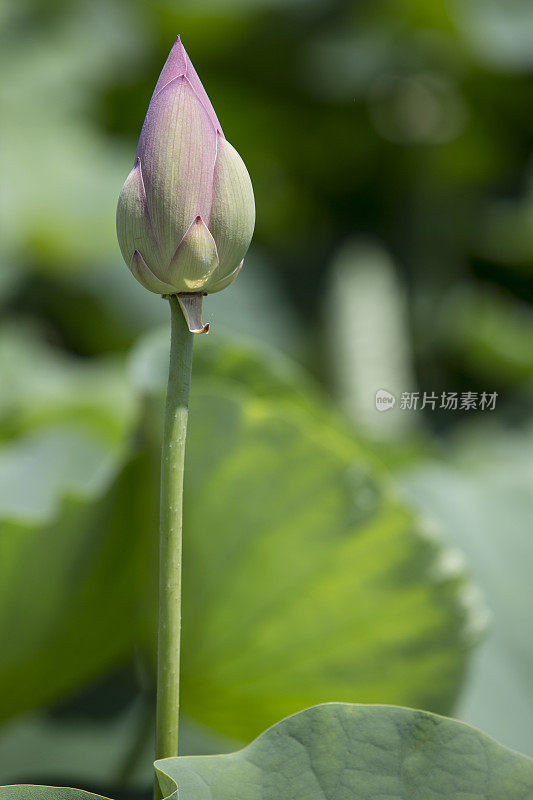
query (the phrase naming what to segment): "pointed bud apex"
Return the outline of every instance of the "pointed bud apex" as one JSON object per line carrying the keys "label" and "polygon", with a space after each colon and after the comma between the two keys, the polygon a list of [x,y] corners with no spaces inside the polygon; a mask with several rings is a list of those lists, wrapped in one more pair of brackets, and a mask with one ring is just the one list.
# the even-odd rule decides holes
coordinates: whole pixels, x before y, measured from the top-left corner
{"label": "pointed bud apex", "polygon": [[[251,240],[255,221],[253,190],[247,170],[239,155],[225,138],[212,105],[178,37],[163,68],[152,97],[141,133],[134,166],[121,191],[117,211],[117,233],[123,257],[135,277],[150,291],[165,294],[198,294],[205,293],[219,292],[237,276]],[[204,328],[188,308],[188,321],[194,319],[193,326]]]}

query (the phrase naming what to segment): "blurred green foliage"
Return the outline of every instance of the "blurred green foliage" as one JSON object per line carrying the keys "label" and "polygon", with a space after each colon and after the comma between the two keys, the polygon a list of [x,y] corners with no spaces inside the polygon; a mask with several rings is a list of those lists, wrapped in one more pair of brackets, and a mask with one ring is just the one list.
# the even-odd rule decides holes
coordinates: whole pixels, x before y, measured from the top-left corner
{"label": "blurred green foliage", "polygon": [[476,580],[490,602],[491,634],[476,653],[474,663],[459,705],[459,712],[464,720],[473,721],[486,732],[503,739],[510,747],[532,754],[530,720],[533,698],[529,667],[533,659],[533,643],[525,631],[529,626],[530,565],[532,556],[531,527],[531,486],[533,478],[533,461],[530,455],[533,443],[531,425],[517,433],[486,424],[462,431],[455,436],[451,452],[447,458],[437,457],[401,471],[401,480],[407,495],[420,509],[438,519],[448,532],[450,540],[466,554]]}
{"label": "blurred green foliage", "polygon": [[[125,465],[151,474],[150,500],[137,493],[131,524],[155,519],[157,466],[138,465],[143,446],[134,425],[152,418],[134,383],[150,394],[161,381],[162,352],[157,333],[144,339],[127,371],[123,356],[140,336],[168,319],[166,304],[137,285],[122,262],[113,230],[116,198],[129,169],[151,91],[176,33],[180,33],[229,137],[248,165],[257,200],[257,229],[245,269],[230,289],[207,300],[205,316],[214,332],[259,338],[298,359],[302,373],[279,355],[273,370],[238,346],[197,347],[196,374],[210,373],[229,403],[239,407],[241,382],[270,416],[285,402],[302,426],[335,429],[335,439],[352,442],[352,425],[369,464],[371,451],[402,475],[409,469],[409,499],[438,516],[452,544],[468,554],[495,617],[494,634],[472,667],[461,710],[504,742],[532,752],[526,732],[533,705],[526,691],[508,699],[512,714],[492,713],[487,698],[532,673],[532,653],[501,633],[517,615],[511,597],[520,558],[507,557],[506,536],[512,530],[517,553],[526,552],[533,503],[519,476],[530,474],[532,377],[533,223],[533,8],[529,0],[292,0],[154,0],[13,0],[0,6],[0,94],[2,146],[0,150],[0,305],[2,314],[0,408],[0,495],[7,508],[21,512],[12,524],[26,543],[40,530],[39,547],[18,555],[34,588],[57,583],[56,611],[67,603],[80,622],[96,615],[114,629],[152,612],[132,596],[125,602],[119,585],[101,593],[105,569],[90,531],[103,492],[115,478],[119,495]],[[54,700],[118,663],[133,639],[109,636],[96,664],[87,640],[68,653],[70,629],[57,627],[60,614],[43,607],[31,624],[43,634],[36,644],[22,595],[19,608],[1,608],[10,631],[20,631],[19,648],[44,647],[11,673],[36,681],[31,707]],[[71,744],[87,751],[93,731],[94,772],[79,767],[86,783],[110,780],[117,763],[100,768],[102,728],[93,717],[110,699],[94,686],[51,717],[28,717],[0,737],[0,752],[11,765],[17,741],[34,741],[32,730],[50,730],[48,755]],[[376,413],[373,398],[379,387],[395,391],[498,391],[497,409],[489,414],[430,412]],[[467,460],[458,472],[457,453],[469,449],[497,467],[502,453],[493,449],[493,426],[513,443],[501,465],[512,484]],[[140,700],[136,688],[114,722],[116,731],[145,725],[142,704],[150,705],[150,682]],[[508,593],[497,593],[498,580],[484,563],[488,529],[503,554],[496,565],[510,573]],[[109,570],[127,544],[126,511],[102,546],[113,550]],[[317,378],[323,393],[338,399],[351,423],[340,423],[330,404],[319,402],[305,371]],[[30,659],[50,665],[62,641],[64,673],[49,665],[45,696]],[[138,582],[146,552],[129,553],[121,581]],[[72,546],[61,556],[62,581],[53,580],[47,566],[62,536]],[[215,707],[203,719],[243,738],[253,732],[221,723]],[[460,678],[457,672],[445,697],[423,696],[438,708],[448,707]],[[223,451],[228,443],[214,436],[209,442],[196,441],[197,452]],[[209,749],[204,731],[190,727],[190,749]],[[72,578],[82,564],[87,579],[72,603]],[[117,735],[117,761],[138,745]],[[280,479],[267,459],[260,481]],[[435,453],[445,461],[443,471],[434,470]],[[71,713],[69,735],[58,724]],[[83,597],[101,611],[89,615]],[[411,695],[398,693],[394,702],[409,702]],[[5,701],[18,706],[15,689]]]}
{"label": "blurred green foliage", "polygon": [[[285,358],[238,344],[227,344],[212,337],[198,342],[189,432],[185,496],[184,587],[182,709],[191,719],[224,736],[246,742],[281,717],[331,697],[422,706],[449,712],[460,688],[466,658],[483,625],[482,613],[460,559],[441,544],[427,524],[400,502],[370,455],[355,440],[349,428]],[[81,369],[36,342],[23,329],[0,339],[0,377],[8,376],[14,359],[22,364],[39,361],[49,380],[36,383],[23,369],[0,418],[0,429],[5,420],[6,440],[0,451],[0,639],[9,643],[0,666],[0,683],[10,687],[0,706],[3,721],[59,699],[139,652],[152,683],[156,621],[158,465],[169,335],[166,328],[142,341],[129,360],[131,376],[117,368],[106,377],[107,365],[92,363],[86,368],[100,389],[96,396],[79,392],[88,382]],[[58,397],[58,417],[37,412]],[[149,738],[142,718],[132,712],[144,737]],[[127,403],[118,394],[120,374]]]}
{"label": "blurred green foliage", "polygon": [[[339,244],[356,233],[377,237],[391,254],[409,294],[419,375],[444,382],[454,376],[454,363],[443,363],[432,326],[445,294],[468,279],[501,285],[522,299],[531,300],[530,274],[533,261],[532,208],[529,171],[533,118],[530,101],[532,16],[528,2],[459,3],[448,0],[393,2],[231,2],[51,2],[22,1],[5,6],[1,57],[3,122],[2,283],[8,307],[47,318],[65,343],[85,355],[126,346],[148,322],[162,315],[161,304],[132,284],[120,261],[115,241],[114,214],[117,190],[128,171],[152,86],[176,33],[180,32],[218,111],[228,136],[242,153],[253,178],[258,210],[254,249],[279,276],[278,283],[300,325],[304,326],[303,356],[310,355],[321,335],[316,320],[332,257]],[[325,366],[315,362],[314,370],[322,374]]]}

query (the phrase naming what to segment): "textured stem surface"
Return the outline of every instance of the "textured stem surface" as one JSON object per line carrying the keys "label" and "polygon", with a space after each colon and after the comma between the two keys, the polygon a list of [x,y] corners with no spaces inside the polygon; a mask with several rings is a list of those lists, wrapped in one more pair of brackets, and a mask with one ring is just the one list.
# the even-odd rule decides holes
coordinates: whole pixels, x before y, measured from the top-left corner
{"label": "textured stem surface", "polygon": [[171,312],[171,348],[162,451],[161,472],[160,537],[159,568],[159,610],[156,745],[156,758],[175,757],[178,751],[179,684],[181,605],[182,518],[184,461],[194,335],[189,330],[177,298],[173,296],[169,298]]}

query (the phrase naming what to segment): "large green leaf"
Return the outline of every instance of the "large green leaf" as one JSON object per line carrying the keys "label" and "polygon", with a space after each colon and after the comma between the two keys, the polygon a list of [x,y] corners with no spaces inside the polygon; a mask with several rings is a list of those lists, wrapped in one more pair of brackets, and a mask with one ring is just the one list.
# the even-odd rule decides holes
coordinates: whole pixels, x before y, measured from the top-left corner
{"label": "large green leaf", "polygon": [[[224,346],[208,341],[198,347],[188,442],[184,558],[183,710],[198,722],[236,739],[249,739],[278,718],[313,703],[329,700],[396,702],[448,711],[456,696],[478,623],[465,573],[428,529],[394,494],[380,470],[356,442],[349,429],[317,395],[307,378],[295,378],[289,362],[234,345]],[[129,441],[127,426],[90,424],[77,399],[69,406],[61,423],[51,411],[43,420],[29,410],[13,425],[13,414],[6,414],[13,439],[4,447],[5,472],[24,474],[23,492],[8,491],[0,503],[2,592],[0,599],[0,638],[11,645],[0,667],[0,684],[10,687],[0,709],[4,717],[50,701],[130,655],[141,639],[153,654],[161,404],[167,345],[161,342],[134,360],[133,372],[153,397],[142,404],[136,439]]]}
{"label": "large green leaf", "polygon": [[528,800],[533,794],[533,760],[505,748],[479,731],[462,723],[425,712],[396,707],[352,705],[333,703],[308,709],[277,724],[244,749],[235,753],[213,757],[186,757],[156,761],[156,769],[163,794],[175,800],[183,800],[342,800],[386,800],[396,798],[416,800]]}
{"label": "large green leaf", "polygon": [[[354,439],[347,425],[332,413],[305,376],[294,376],[286,359],[263,350],[202,340],[196,351],[196,389],[192,395],[187,461],[184,557],[184,621],[182,663],[182,707],[191,717],[234,738],[247,740],[280,717],[314,703],[331,700],[402,703],[449,711],[461,682],[466,655],[478,630],[477,608],[459,559],[447,552],[426,522],[415,517],[397,498],[379,468]],[[169,345],[155,336],[133,360],[133,374],[158,396],[164,385]]]}
{"label": "large green leaf", "polygon": [[237,738],[247,739],[284,714],[333,698],[346,701],[395,702],[448,710],[459,687],[469,642],[469,616],[464,575],[445,559],[440,545],[414,516],[395,498],[352,441],[336,439],[309,414],[292,412],[284,405],[238,393],[230,394],[219,388],[193,393],[189,446],[184,554],[183,709],[200,721]]}
{"label": "large green leaf", "polygon": [[0,720],[55,700],[132,653],[138,628],[138,587],[141,576],[142,521],[146,505],[129,494],[142,457],[128,442],[138,403],[127,386],[124,369],[115,362],[84,364],[44,346],[28,329],[5,327],[0,338],[0,381],[3,389],[0,401],[0,636],[2,642]]}
{"label": "large green leaf", "polygon": [[0,786],[0,796],[1,800],[104,800],[101,795],[97,795],[80,789],[60,787],[27,785]]}
{"label": "large green leaf", "polygon": [[[465,724],[426,712],[397,707],[330,703],[307,709],[276,724],[243,749],[226,755],[170,758],[154,762],[163,797],[169,800],[300,800],[386,800],[394,798],[417,800],[528,800],[533,794],[533,760],[506,748],[479,731]],[[41,786],[0,786],[0,800],[94,800],[100,796],[78,790]]]}
{"label": "large green leaf", "polygon": [[142,553],[144,539],[138,535],[149,508],[131,491],[142,463],[142,456],[129,458],[122,466],[122,459],[112,459],[103,476],[99,460],[107,456],[105,447],[78,431],[55,428],[42,435],[28,437],[0,452],[0,475],[11,479],[2,483],[0,531],[0,639],[3,643],[0,663],[1,719],[54,700],[131,654],[138,631],[138,587],[142,578]]}

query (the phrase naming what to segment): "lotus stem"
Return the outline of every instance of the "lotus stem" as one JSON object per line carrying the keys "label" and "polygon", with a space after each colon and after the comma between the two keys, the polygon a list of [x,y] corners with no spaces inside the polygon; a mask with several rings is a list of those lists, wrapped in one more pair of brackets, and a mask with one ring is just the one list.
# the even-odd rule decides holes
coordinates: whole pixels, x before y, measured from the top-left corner
{"label": "lotus stem", "polygon": [[[181,615],[182,514],[183,496],[184,462],[194,336],[189,330],[177,296],[169,296],[171,314],[171,347],[162,450],[161,473],[159,577],[159,614],[158,637],[156,746],[156,758],[175,757],[178,751],[179,689]],[[162,797],[156,782],[155,798]]]}

